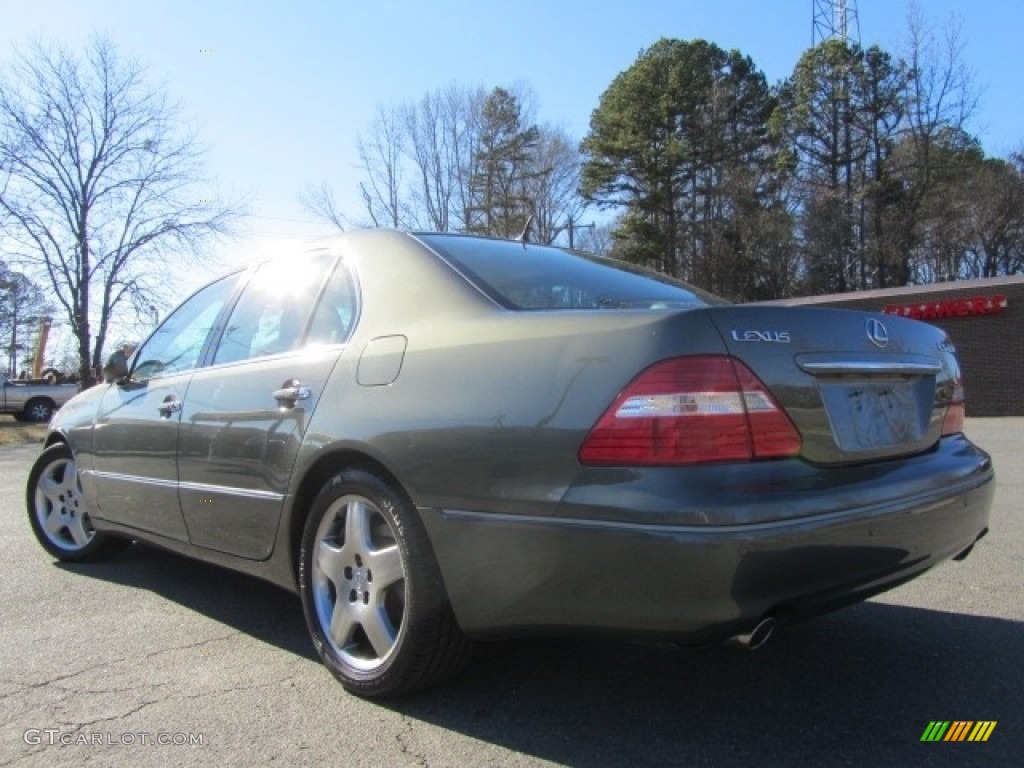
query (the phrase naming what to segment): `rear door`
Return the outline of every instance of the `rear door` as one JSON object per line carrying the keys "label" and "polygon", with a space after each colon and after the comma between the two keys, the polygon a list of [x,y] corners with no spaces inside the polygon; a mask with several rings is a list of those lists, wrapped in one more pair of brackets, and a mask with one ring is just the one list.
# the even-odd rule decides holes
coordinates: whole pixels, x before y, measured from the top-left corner
{"label": "rear door", "polygon": [[261,560],[271,554],[290,476],[306,428],[350,331],[355,313],[355,286],[343,265],[334,270],[334,256],[324,251],[307,260],[264,264],[256,271],[227,320],[215,350],[211,366],[197,371],[190,382],[182,417],[178,469],[182,509],[192,544],[247,558]]}

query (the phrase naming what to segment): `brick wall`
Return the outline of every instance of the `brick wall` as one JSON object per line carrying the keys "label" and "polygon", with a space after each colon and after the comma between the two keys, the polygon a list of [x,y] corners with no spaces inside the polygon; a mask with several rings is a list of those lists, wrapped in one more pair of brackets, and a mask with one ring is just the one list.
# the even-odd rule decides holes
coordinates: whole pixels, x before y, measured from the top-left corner
{"label": "brick wall", "polygon": [[[915,307],[915,313],[924,314],[924,321],[942,327],[956,345],[963,373],[968,416],[993,416],[1024,415],[1024,275],[1012,277],[942,283],[938,284],[786,300],[770,303],[791,305],[810,304],[880,312],[890,306]],[[996,314],[980,303],[962,301],[1005,296],[1006,307]]]}

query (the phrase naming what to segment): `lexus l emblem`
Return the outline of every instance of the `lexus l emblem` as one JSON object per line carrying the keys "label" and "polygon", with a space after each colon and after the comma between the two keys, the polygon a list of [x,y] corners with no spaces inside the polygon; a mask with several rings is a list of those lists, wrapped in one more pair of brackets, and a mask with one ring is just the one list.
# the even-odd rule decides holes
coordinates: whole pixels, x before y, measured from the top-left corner
{"label": "lexus l emblem", "polygon": [[888,332],[884,324],[879,320],[872,318],[867,321],[866,328],[868,338],[874,345],[880,348],[884,348],[888,343],[889,339]]}

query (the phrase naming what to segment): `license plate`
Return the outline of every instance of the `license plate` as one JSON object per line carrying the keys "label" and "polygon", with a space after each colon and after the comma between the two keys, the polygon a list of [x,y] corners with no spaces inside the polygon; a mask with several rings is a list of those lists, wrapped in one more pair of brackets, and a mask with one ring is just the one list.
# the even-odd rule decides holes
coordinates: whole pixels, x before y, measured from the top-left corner
{"label": "license plate", "polygon": [[909,382],[894,381],[883,383],[849,383],[828,385],[823,392],[835,436],[840,448],[846,451],[862,451],[912,443],[920,440],[927,425],[927,416],[918,405],[914,390]]}

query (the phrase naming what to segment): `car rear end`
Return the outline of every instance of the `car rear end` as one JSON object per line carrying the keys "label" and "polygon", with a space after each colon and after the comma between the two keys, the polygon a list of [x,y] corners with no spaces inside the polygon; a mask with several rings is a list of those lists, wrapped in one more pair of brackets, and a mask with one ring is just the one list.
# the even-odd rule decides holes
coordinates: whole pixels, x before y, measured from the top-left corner
{"label": "car rear end", "polygon": [[[537,485],[536,515],[524,503],[498,510],[472,506],[424,511],[460,623],[473,634],[580,629],[698,642],[749,633],[765,621],[795,619],[861,600],[905,582],[944,560],[964,556],[986,532],[994,487],[992,460],[963,435],[964,395],[954,349],[941,329],[902,318],[830,309],[721,305],[709,300],[678,307],[661,295],[645,301],[641,294],[582,304],[560,359],[588,361],[558,395],[557,414],[525,439],[535,439],[539,455],[556,426],[561,442],[576,434],[573,468],[563,484]],[[608,313],[620,313],[622,332],[608,333],[606,355],[596,354],[597,327],[608,327]],[[556,330],[566,314],[540,307],[551,319],[530,318]],[[546,399],[522,379],[526,401]],[[559,295],[587,295],[586,289],[558,285]],[[528,272],[530,261],[522,254],[514,269]],[[545,286],[571,280],[547,276]]]}
{"label": "car rear end", "polygon": [[627,533],[631,544],[616,547],[618,570],[631,576],[581,582],[575,588],[609,595],[607,615],[581,618],[598,624],[643,603],[645,615],[632,618],[655,631],[676,632],[697,639],[747,632],[765,617],[793,619],[855,602],[905,582],[945,559],[964,556],[986,532],[995,478],[989,456],[963,436],[964,396],[953,348],[940,330],[921,323],[835,310],[737,307],[705,310],[723,338],[724,355],[679,356],[656,364],[635,378],[605,412],[580,448],[581,474],[562,500],[567,518],[600,518],[609,529]]}

